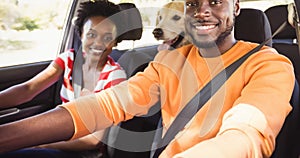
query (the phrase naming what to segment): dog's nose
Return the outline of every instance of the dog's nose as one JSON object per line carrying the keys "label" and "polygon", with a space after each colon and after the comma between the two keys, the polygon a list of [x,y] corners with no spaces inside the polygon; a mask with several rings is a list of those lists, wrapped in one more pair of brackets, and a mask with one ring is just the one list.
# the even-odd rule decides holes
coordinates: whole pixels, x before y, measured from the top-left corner
{"label": "dog's nose", "polygon": [[163,35],[163,30],[160,28],[155,28],[152,33],[153,33],[154,37],[157,38],[164,36]]}

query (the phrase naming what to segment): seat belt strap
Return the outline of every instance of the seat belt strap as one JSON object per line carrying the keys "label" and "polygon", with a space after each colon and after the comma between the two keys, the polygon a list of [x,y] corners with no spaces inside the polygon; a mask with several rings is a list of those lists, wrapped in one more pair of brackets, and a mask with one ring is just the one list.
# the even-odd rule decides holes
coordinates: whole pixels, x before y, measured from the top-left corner
{"label": "seat belt strap", "polygon": [[82,46],[80,46],[77,52],[76,52],[73,64],[72,79],[72,84],[74,91],[74,97],[77,98],[81,95],[80,94],[83,82],[83,74],[82,67],[83,63]]}

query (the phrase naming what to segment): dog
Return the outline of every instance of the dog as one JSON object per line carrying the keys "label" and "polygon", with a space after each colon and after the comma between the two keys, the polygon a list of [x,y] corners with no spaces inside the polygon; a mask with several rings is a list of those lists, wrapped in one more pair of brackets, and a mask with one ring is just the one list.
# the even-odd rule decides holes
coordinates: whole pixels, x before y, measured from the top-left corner
{"label": "dog", "polygon": [[182,1],[174,1],[166,4],[157,12],[156,24],[156,28],[153,31],[154,38],[158,40],[163,40],[162,44],[158,46],[158,51],[166,49],[175,49],[190,43],[188,39],[185,36],[184,14],[184,2]]}

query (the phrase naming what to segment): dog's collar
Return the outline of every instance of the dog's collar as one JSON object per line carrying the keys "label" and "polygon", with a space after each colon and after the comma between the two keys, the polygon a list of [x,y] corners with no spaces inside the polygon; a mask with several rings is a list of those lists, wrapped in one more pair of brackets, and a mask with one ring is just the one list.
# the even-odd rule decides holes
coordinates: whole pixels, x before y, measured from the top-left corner
{"label": "dog's collar", "polygon": [[185,35],[184,32],[181,32],[179,35],[179,37],[177,41],[171,45],[171,49],[173,49],[177,48],[177,46],[181,43],[184,38]]}

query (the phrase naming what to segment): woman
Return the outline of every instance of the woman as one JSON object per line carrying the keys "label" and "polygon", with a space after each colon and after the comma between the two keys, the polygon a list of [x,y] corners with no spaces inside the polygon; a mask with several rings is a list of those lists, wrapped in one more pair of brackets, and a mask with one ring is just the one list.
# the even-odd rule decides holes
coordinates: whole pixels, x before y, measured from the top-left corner
{"label": "woman", "polygon": [[[109,55],[112,51],[113,46],[117,45],[117,38],[118,30],[117,25],[120,21],[115,15],[120,11],[118,6],[110,2],[100,1],[90,1],[81,3],[75,23],[75,28],[78,34],[80,35],[82,43],[83,61],[82,67],[83,73],[82,82],[83,80],[82,89],[79,95],[85,95],[103,90],[119,83],[126,79],[126,75],[123,69]],[[64,103],[74,99],[74,90],[72,86],[72,74],[74,66],[75,51],[72,49],[63,53],[55,60],[43,71],[33,78],[26,82],[11,87],[1,92],[0,93],[0,108],[6,108],[18,105],[30,100],[35,96],[59,80],[62,74],[64,77],[61,92],[61,98]],[[99,141],[102,137],[104,131],[96,132],[76,140],[65,142],[61,142],[39,146],[38,148],[50,148],[46,150],[34,148],[35,149],[27,149],[14,152],[8,154],[15,155],[33,154],[33,152],[40,154],[39,157],[56,157],[74,157],[87,154],[84,152],[66,152],[69,151],[81,151],[99,149]],[[21,94],[19,98],[15,98],[16,94]],[[97,151],[96,154],[102,154]],[[30,157],[34,155],[26,155]],[[58,150],[51,150],[53,149],[60,149]]]}

